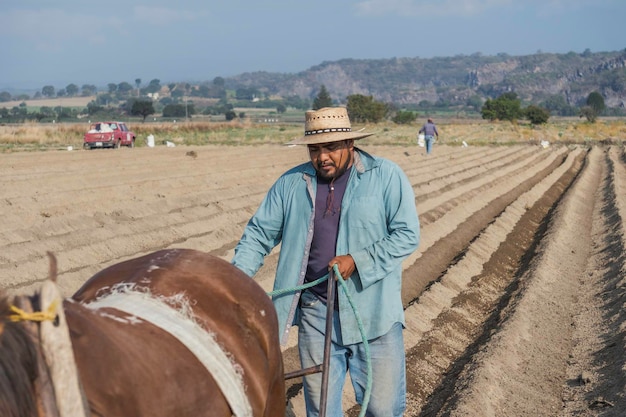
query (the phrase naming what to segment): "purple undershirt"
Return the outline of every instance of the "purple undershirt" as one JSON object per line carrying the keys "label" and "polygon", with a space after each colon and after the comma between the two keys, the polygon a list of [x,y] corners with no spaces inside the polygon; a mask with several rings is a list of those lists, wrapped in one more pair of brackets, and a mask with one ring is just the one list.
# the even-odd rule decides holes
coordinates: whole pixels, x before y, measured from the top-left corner
{"label": "purple undershirt", "polygon": [[[314,232],[309,255],[308,266],[305,278],[305,282],[311,282],[322,277],[328,273],[328,264],[332,258],[336,256],[336,242],[339,224],[341,205],[342,199],[345,192],[350,174],[351,168],[349,168],[340,176],[336,178],[332,184],[333,189],[332,202],[332,207],[327,207],[327,203],[331,192],[331,182],[318,176],[315,206]],[[325,302],[327,297],[327,282],[325,281],[309,289],[318,297]]]}

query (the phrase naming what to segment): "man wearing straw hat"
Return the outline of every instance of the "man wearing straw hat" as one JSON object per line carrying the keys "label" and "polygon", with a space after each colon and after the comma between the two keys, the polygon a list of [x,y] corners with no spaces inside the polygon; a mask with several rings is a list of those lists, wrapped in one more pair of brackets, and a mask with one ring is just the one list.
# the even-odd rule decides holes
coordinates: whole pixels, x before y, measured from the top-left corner
{"label": "man wearing straw hat", "polygon": [[[373,156],[356,147],[354,141],[373,135],[360,131],[352,131],[346,108],[334,107],[305,112],[305,136],[293,140],[290,144],[307,145],[310,161],[288,170],[273,184],[256,212],[248,223],[231,262],[252,277],[257,272],[272,249],[282,242],[274,285],[274,293],[299,287],[323,277],[336,266],[346,285],[347,291],[336,291],[328,387],[327,416],[342,416],[342,390],[349,370],[357,402],[362,403],[366,388],[367,375],[366,350],[361,331],[365,334],[371,358],[372,387],[366,415],[381,417],[402,416],[405,406],[406,380],[403,336],[404,312],[401,297],[402,261],[417,248],[419,241],[419,223],[412,186],[399,166],[389,160]],[[322,363],[325,332],[327,283],[323,282],[302,291],[287,292],[272,296],[277,311],[282,345],[286,343],[290,326],[298,325],[298,346],[303,369]],[[318,374],[304,376],[304,391],[308,417],[318,416],[322,376]],[[362,323],[361,329],[349,302],[355,305]]]}

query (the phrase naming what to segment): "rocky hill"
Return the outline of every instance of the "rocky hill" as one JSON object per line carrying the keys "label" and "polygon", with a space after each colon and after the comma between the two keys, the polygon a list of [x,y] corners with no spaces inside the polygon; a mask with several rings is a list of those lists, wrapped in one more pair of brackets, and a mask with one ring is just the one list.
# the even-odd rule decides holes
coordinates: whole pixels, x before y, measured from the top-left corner
{"label": "rocky hill", "polygon": [[266,94],[285,97],[297,95],[303,98],[313,98],[323,83],[334,99],[341,101],[351,94],[371,95],[377,100],[404,106],[416,105],[424,101],[449,105],[466,105],[471,98],[494,98],[505,92],[514,91],[526,103],[539,104],[547,100],[562,99],[570,106],[581,106],[590,92],[597,91],[603,95],[607,107],[624,107],[626,103],[626,49],[615,52],[591,52],[558,54],[552,53],[540,53],[522,56],[511,56],[505,53],[487,57],[479,54],[431,58],[401,58],[370,60],[347,59],[331,62],[326,62],[296,74],[288,74],[261,72],[245,73],[225,80],[228,88],[255,88]]}

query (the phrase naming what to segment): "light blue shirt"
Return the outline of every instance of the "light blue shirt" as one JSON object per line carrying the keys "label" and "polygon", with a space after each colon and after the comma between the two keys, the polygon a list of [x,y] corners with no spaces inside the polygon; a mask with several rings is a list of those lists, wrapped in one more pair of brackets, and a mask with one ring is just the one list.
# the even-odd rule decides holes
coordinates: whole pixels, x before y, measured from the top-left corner
{"label": "light blue shirt", "polygon": [[[356,147],[353,167],[342,202],[336,255],[350,254],[355,261],[356,271],[346,282],[349,293],[359,313],[368,340],[384,335],[396,321],[405,324],[401,295],[402,261],[418,248],[419,240],[419,223],[412,186],[399,166],[389,160],[372,156]],[[274,286],[274,291],[292,288],[303,285],[313,231],[316,173],[310,161],[286,172],[273,184],[256,212],[247,224],[242,237],[235,249],[233,264],[252,277],[264,263],[264,258],[282,241]],[[295,320],[300,293],[289,292],[273,297],[281,332],[281,345],[286,343],[289,330]],[[355,316],[343,290],[339,288],[338,294],[342,341],[344,345],[362,342]]]}

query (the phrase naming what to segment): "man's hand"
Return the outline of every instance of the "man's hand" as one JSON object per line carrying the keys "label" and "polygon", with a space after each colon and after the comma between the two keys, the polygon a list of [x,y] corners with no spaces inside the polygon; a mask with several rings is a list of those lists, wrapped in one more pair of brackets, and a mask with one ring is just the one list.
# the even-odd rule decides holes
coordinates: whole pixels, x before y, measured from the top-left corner
{"label": "man's hand", "polygon": [[336,263],[338,268],[340,274],[344,280],[348,280],[357,268],[351,255],[340,255],[342,256],[337,256],[332,259],[329,263],[329,271],[331,271]]}

